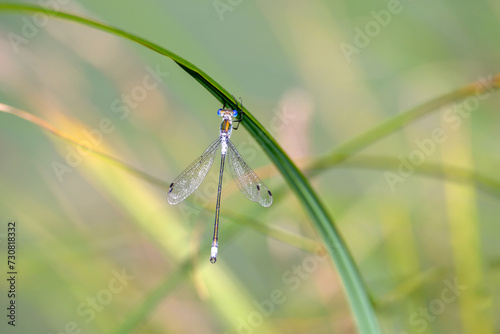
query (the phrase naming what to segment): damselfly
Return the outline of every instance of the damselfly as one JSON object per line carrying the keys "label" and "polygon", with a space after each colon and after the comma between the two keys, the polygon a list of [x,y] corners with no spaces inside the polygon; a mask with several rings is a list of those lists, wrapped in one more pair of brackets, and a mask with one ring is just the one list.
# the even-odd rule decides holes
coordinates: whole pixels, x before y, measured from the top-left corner
{"label": "damselfly", "polygon": [[218,138],[210,144],[203,154],[191,163],[170,185],[167,200],[169,204],[174,205],[180,203],[197,189],[208,173],[212,165],[219,146],[221,147],[221,160],[216,204],[214,230],[213,237],[210,262],[215,263],[217,259],[218,247],[218,235],[221,192],[225,160],[227,154],[229,165],[229,169],[233,179],[242,193],[250,200],[256,202],[265,207],[269,207],[272,203],[273,198],[271,193],[267,187],[243,159],[230,139],[231,134],[233,127],[232,123],[234,117],[238,116],[238,111],[224,108],[218,110],[218,115],[223,118],[220,128],[220,134]]}

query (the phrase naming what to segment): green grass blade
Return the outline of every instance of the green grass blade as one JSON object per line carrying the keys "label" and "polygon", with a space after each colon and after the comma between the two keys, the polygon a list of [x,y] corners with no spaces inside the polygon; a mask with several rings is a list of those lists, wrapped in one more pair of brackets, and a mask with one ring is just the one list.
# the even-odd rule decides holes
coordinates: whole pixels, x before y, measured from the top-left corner
{"label": "green grass blade", "polygon": [[46,121],[32,114],[6,104],[0,103],[0,112],[8,113],[34,124],[73,145],[87,149],[94,154],[105,160],[109,163],[113,164],[140,178],[165,189],[169,189],[169,183],[155,177],[136,168],[92,147],[88,149],[77,140],[67,133],[58,129],[57,129]]}
{"label": "green grass blade", "polygon": [[[339,274],[342,279],[360,333],[380,333],[380,327],[366,289],[353,259],[341,236],[336,229],[333,221],[308,181],[277,143],[263,127],[251,114],[247,109],[243,108],[245,115],[243,125],[261,146],[266,153],[275,164],[304,207],[316,229],[323,240],[338,269]],[[35,6],[10,4],[1,4],[0,11],[25,12],[40,12],[64,19],[79,23],[117,35],[140,44],[173,60],[223,104],[234,109],[241,109],[232,99],[230,94],[209,76],[194,65],[170,51],[142,38],[136,36],[119,29],[91,20],[67,13],[58,12]]]}
{"label": "green grass blade", "polygon": [[244,124],[249,132],[269,156],[297,196],[309,215],[316,229],[322,238],[328,251],[334,260],[342,279],[361,333],[380,333],[379,325],[365,287],[352,257],[340,235],[336,229],[333,220],[329,215],[322,203],[306,178],[264,128],[244,109],[245,115]]}
{"label": "green grass blade", "polygon": [[[495,197],[500,198],[500,181],[482,173],[469,169],[457,166],[439,163],[426,162],[418,166],[414,166],[416,174],[458,183],[472,183],[481,191]],[[398,158],[389,156],[375,156],[362,154],[353,156],[346,160],[341,162],[341,166],[363,169],[396,170],[401,162]],[[320,170],[310,170],[310,172],[318,173]],[[333,163],[330,167],[334,167]],[[326,169],[327,166],[322,167]]]}
{"label": "green grass blade", "polygon": [[193,263],[189,258],[179,266],[177,266],[173,273],[169,273],[168,278],[165,278],[157,287],[152,290],[145,296],[143,301],[126,316],[124,321],[119,324],[118,323],[111,333],[120,334],[133,333],[141,323],[144,323],[145,319],[147,319],[149,314],[152,314],[165,297],[174,291],[178,286],[182,284],[192,268]]}
{"label": "green grass blade", "polygon": [[317,161],[306,169],[320,169],[337,164],[347,159],[355,153],[402,128],[403,126],[407,125],[432,112],[444,106],[456,101],[470,96],[474,96],[485,92],[498,89],[500,86],[500,74],[497,74],[487,81],[480,80],[469,84],[447,94],[438,97],[428,102],[404,112],[391,118],[377,126],[346,142],[340,145],[336,148],[327,156]]}
{"label": "green grass blade", "polygon": [[50,9],[37,6],[13,4],[0,4],[0,12],[37,12],[78,23],[119,36],[142,45],[152,50],[169,58],[175,62],[201,84],[223,104],[234,108],[238,107],[232,99],[230,94],[209,76],[199,68],[190,62],[174,53],[156,44],[145,39],[122,30],[102,23],[94,20],[68,13],[56,11]]}

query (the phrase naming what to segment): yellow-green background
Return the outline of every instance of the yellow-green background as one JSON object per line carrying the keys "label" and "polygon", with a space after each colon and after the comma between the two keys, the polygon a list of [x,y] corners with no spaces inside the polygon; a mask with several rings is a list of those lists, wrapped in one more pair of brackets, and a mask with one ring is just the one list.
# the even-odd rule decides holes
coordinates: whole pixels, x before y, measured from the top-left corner
{"label": "yellow-green background", "polygon": [[[244,333],[240,323],[254,320],[253,333],[356,333],[356,327],[333,263],[311,253],[319,239],[298,203],[266,157],[243,129],[233,132],[233,142],[276,194],[271,208],[262,208],[238,193],[233,183],[227,182],[223,194],[219,260],[215,266],[208,262],[213,220],[216,166],[199,192],[175,208],[165,202],[166,189],[89,153],[60,183],[53,169],[53,162],[63,163],[71,145],[27,121],[0,113],[0,248],[0,293],[2,333],[63,333],[67,323],[76,322],[83,333],[112,333],[143,309],[145,314],[132,333]],[[233,9],[219,15],[212,1],[152,1],[128,3],[121,1],[55,1],[61,10],[100,20],[158,43],[197,65],[242,101],[301,166],[395,115],[466,84],[499,73],[500,6],[494,1],[400,1],[401,10],[348,62],[340,50],[341,43],[354,44],[356,29],[375,21],[371,11],[388,10],[388,1],[223,1]],[[499,179],[499,94],[493,93],[454,129],[445,117],[455,107],[448,105],[359,153],[366,157],[325,170],[311,180],[337,224],[358,265],[385,333],[499,333],[499,193],[493,185],[482,189],[472,182],[453,182],[442,176],[427,177],[416,171],[392,190],[386,180],[386,171],[397,173],[397,167],[380,168],[381,157],[406,158],[420,148],[415,142],[431,138],[434,130],[441,127],[448,139],[438,144],[422,165],[459,167]],[[14,53],[8,33],[22,34],[23,25],[34,20],[33,14],[0,14],[0,101],[37,115],[61,131],[82,141],[84,131],[98,128],[100,120],[110,119],[115,128],[94,148],[168,183],[218,136],[220,103],[171,61],[129,41],[70,22],[52,19]],[[6,325],[6,231],[9,219],[18,223],[18,324],[14,330]],[[149,66],[170,73],[124,120],[111,109],[115,101],[141,84]],[[115,269],[136,276],[89,322],[76,311],[79,305],[107,290]],[[466,287],[453,302],[441,303],[444,290],[455,281]],[[266,304],[276,290],[283,293],[282,303],[274,304],[269,314],[260,312],[256,304]],[[427,320],[419,313],[438,304],[445,307]]]}

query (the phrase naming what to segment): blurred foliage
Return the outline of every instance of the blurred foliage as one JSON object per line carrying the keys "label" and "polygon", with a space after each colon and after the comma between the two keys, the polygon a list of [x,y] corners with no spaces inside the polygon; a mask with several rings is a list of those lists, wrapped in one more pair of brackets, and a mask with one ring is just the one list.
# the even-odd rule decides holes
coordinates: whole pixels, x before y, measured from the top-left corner
{"label": "blurred foliage", "polygon": [[[185,204],[171,208],[166,202],[164,186],[218,135],[217,103],[206,91],[171,62],[145,48],[90,28],[42,16],[2,14],[0,24],[0,102],[26,110],[77,140],[144,173],[136,175],[44,131],[39,127],[2,112],[0,137],[2,201],[0,207],[3,227],[9,219],[19,222],[19,329],[26,333],[61,333],[76,325],[84,332],[185,333],[306,333],[357,332],[336,268],[316,244],[317,234],[294,197],[290,195],[275,168],[256,168],[270,162],[244,130],[233,133],[235,144],[272,190],[279,190],[272,208],[266,210],[248,202],[229,181],[224,187],[219,262],[214,267],[208,262],[213,213],[216,171]],[[460,95],[461,87],[487,87],[499,70],[496,36],[500,7],[491,2],[402,2],[394,8],[394,2],[322,2],[170,1],[143,3],[53,0],[47,6],[106,22],[166,47],[188,59],[238,96],[293,159],[323,164],[309,179],[333,216],[360,269],[383,328],[388,333],[496,333],[500,326],[494,315],[498,313],[498,176],[499,151],[494,149],[499,132],[496,93]],[[401,124],[373,145],[367,145],[346,161],[324,159],[346,152],[340,149],[406,111],[447,94],[459,94],[424,118]],[[69,162],[75,165],[62,175],[53,168]],[[5,246],[6,227],[0,229],[1,247]],[[16,46],[12,41],[12,33],[25,38]],[[168,75],[147,79],[155,70]],[[401,182],[391,182],[388,172],[400,177]],[[346,50],[358,50],[346,57]],[[9,330],[4,320],[0,328]],[[433,178],[425,177],[430,168]],[[4,279],[0,289],[6,291]]]}

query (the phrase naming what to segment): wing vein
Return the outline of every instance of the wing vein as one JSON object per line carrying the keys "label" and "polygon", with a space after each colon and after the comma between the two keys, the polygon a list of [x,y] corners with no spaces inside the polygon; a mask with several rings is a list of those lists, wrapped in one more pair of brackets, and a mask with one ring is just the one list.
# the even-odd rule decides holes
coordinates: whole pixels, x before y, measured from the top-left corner
{"label": "wing vein", "polygon": [[243,159],[232,142],[228,140],[228,153],[227,153],[229,164],[229,169],[233,179],[242,193],[250,200],[256,202],[265,207],[269,207],[272,203],[273,198],[271,193],[267,187],[252,169],[247,164]]}
{"label": "wing vein", "polygon": [[213,163],[215,156],[215,154],[221,142],[219,137],[208,146],[201,156],[196,159],[171,183],[167,197],[168,204],[174,205],[181,202],[195,191],[206,177]]}

